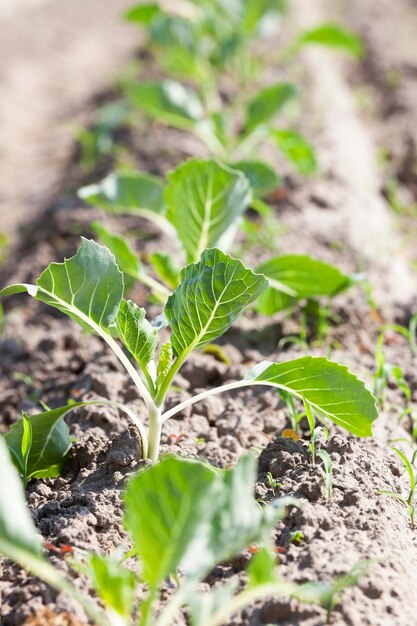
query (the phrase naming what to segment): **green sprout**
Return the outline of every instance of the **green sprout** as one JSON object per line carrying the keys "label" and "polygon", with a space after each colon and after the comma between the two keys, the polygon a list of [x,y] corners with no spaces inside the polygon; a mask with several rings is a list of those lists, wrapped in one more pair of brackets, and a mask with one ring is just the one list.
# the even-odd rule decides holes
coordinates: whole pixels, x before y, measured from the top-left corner
{"label": "green sprout", "polygon": [[417,475],[412,466],[415,459],[415,455],[414,453],[411,463],[404,453],[397,448],[392,446],[392,450],[395,452],[402,462],[408,476],[409,482],[409,492],[407,496],[405,496],[394,491],[386,490],[378,490],[377,493],[389,496],[398,500],[405,506],[409,515],[412,527],[413,529],[415,526],[415,512],[414,497],[417,484]]}

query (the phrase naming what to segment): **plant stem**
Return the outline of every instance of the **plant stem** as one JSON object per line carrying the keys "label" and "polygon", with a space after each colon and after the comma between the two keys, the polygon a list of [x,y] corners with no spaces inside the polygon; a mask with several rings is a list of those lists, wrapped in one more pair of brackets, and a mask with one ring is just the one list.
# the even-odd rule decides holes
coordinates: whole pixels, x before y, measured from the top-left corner
{"label": "plant stem", "polygon": [[140,609],[141,616],[140,621],[140,626],[149,626],[151,620],[153,615],[153,608],[154,602],[156,598],[157,592],[157,588],[151,588],[148,595],[144,601],[142,601]]}
{"label": "plant stem", "polygon": [[134,383],[138,389],[148,410],[150,412],[154,405],[153,399],[141,378],[139,373],[130,361],[121,348],[111,336],[105,332],[100,332],[101,336],[111,348],[114,352],[131,377]]}
{"label": "plant stem", "polygon": [[258,146],[259,144],[267,138],[269,133],[269,129],[265,126],[260,126],[249,134],[243,139],[241,141],[234,153],[230,156],[230,160],[232,163],[246,159]]}
{"label": "plant stem", "polygon": [[277,581],[274,583],[266,583],[244,591],[234,597],[223,607],[218,610],[207,622],[207,626],[220,626],[226,622],[229,618],[240,610],[251,604],[259,600],[269,596],[273,597],[277,595],[284,596],[291,596],[296,590],[296,584]]}
{"label": "plant stem", "polygon": [[195,135],[200,138],[214,155],[216,157],[223,160],[228,160],[228,155],[225,148],[217,137],[208,125],[207,123],[201,122],[199,125],[198,123],[194,129]]}
{"label": "plant stem", "polygon": [[185,408],[197,402],[213,395],[219,394],[227,391],[247,386],[254,384],[254,381],[247,380],[249,381],[238,381],[227,384],[213,389],[207,390],[182,402],[171,409],[167,411],[162,414],[161,418],[162,424],[171,417]]}
{"label": "plant stem", "polygon": [[154,406],[149,412],[149,432],[148,451],[147,458],[154,462],[158,461],[159,453],[160,441],[162,424],[161,415],[161,407]]}
{"label": "plant stem", "polygon": [[302,400],[303,398],[301,394],[283,385],[264,380],[242,379],[244,380],[237,381],[205,391],[186,400],[165,412],[161,416],[162,424],[174,415],[181,411],[185,408],[192,405],[205,398],[232,390],[254,385],[258,385],[271,386],[285,391]]}
{"label": "plant stem", "polygon": [[171,294],[172,292],[161,283],[151,277],[145,273],[140,273],[135,275],[136,279],[149,288],[154,295],[157,296],[161,303],[165,303],[167,299]]}

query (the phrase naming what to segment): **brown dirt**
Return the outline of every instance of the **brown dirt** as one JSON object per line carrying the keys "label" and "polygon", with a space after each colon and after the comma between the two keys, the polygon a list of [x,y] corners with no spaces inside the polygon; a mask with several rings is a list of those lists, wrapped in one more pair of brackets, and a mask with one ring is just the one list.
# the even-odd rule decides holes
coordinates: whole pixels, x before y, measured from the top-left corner
{"label": "brown dirt", "polygon": [[46,0],[42,2],[15,2],[0,13],[1,44],[0,69],[0,132],[2,139],[0,150],[0,231],[11,233],[43,207],[59,192],[61,196],[66,183],[61,178],[73,150],[75,130],[87,120],[93,108],[92,97],[114,80],[132,54],[139,40],[138,33],[120,20],[120,14],[132,4],[127,0],[108,0],[104,10],[102,0],[72,0],[68,2],[60,0]]}
{"label": "brown dirt", "polygon": [[[346,593],[330,619],[334,626],[411,626],[417,610],[416,585],[417,541],[405,509],[396,501],[377,494],[378,489],[406,490],[406,480],[387,444],[393,438],[409,435],[410,425],[398,416],[407,403],[396,385],[390,385],[374,438],[359,441],[332,427],[330,444],[324,444],[334,463],[334,493],[331,502],[326,501],[321,464],[312,465],[306,450],[307,429],[304,424],[302,441],[296,443],[278,436],[289,424],[287,411],[274,391],[256,388],[203,401],[167,423],[163,435],[164,450],[197,455],[219,465],[228,465],[253,446],[261,448],[257,497],[267,502],[276,495],[296,495],[304,505],[276,528],[275,543],[287,551],[281,557],[280,574],[294,581],[327,580],[347,572],[360,559],[376,559],[368,578]],[[348,4],[348,16],[373,42],[368,60],[358,65],[327,60],[330,84],[336,80],[347,100],[350,128],[354,128],[353,144],[367,146],[364,164],[373,182],[371,192],[363,194],[357,181],[348,180],[342,162],[354,164],[339,141],[331,111],[340,116],[339,102],[329,101],[329,109],[322,115],[318,104],[314,104],[314,123],[309,129],[322,158],[323,175],[310,181],[288,177],[288,199],[276,203],[276,214],[282,226],[277,245],[280,251],[311,253],[353,272],[363,267],[359,247],[366,245],[366,238],[357,239],[358,228],[367,228],[360,214],[367,211],[369,197],[384,219],[383,238],[391,225],[380,172],[375,172],[374,139],[382,133],[386,122],[379,106],[385,97],[375,80],[372,86],[377,92],[374,116],[356,106],[350,89],[365,80],[387,43],[371,33],[378,30],[370,1]],[[57,407],[69,398],[112,398],[126,403],[145,418],[142,402],[117,362],[96,337],[86,336],[72,323],[37,303],[17,298],[7,303],[7,323],[0,344],[0,406],[2,431],[18,417],[20,410],[38,411],[40,400]],[[109,552],[127,540],[121,525],[121,494],[125,480],[139,468],[140,450],[135,433],[117,412],[99,407],[75,412],[67,419],[76,441],[62,477],[28,485],[28,505],[45,540],[57,546],[68,543],[76,548]],[[406,323],[415,305],[415,294],[407,287],[405,294],[394,290],[395,276],[374,252],[365,259],[372,287],[378,296],[379,312],[372,309],[359,287],[337,297],[332,307],[339,322],[331,323],[326,341],[312,343],[312,354],[327,354],[345,364],[371,384],[375,366],[373,357],[381,319]],[[250,312],[220,341],[232,363],[224,364],[211,355],[196,353],[182,370],[171,403],[197,390],[239,379],[254,363],[265,358],[281,360],[300,355],[300,346],[277,350],[279,340],[300,332],[300,313],[267,320]],[[32,280],[52,258],[60,258],[76,249],[79,231],[88,235],[88,222],[98,212],[83,208],[66,187],[62,190],[63,203],[56,188],[53,202],[39,226],[33,225],[30,237],[18,240],[14,257],[1,269],[1,284],[14,280]],[[70,613],[83,624],[86,617],[72,602],[2,560],[0,564],[0,614],[2,626],[19,626],[36,614],[42,615],[45,605],[51,613]],[[273,598],[233,618],[227,626],[260,626],[267,624],[317,626],[325,623],[325,610]],[[154,171],[164,171],[196,147],[192,140],[182,141],[181,152],[175,150],[179,133],[158,128],[156,142],[148,141],[150,130],[128,134],[128,146],[136,163]],[[415,400],[417,385],[415,362],[404,339],[392,333],[387,337],[386,361],[401,364]],[[248,552],[232,563],[216,568],[208,583],[239,575],[250,556]],[[306,60],[305,85],[309,92],[319,94],[324,77],[316,78],[314,55]],[[145,241],[136,241],[141,253],[173,245],[155,232]],[[405,255],[392,251],[409,276],[410,251],[400,229],[394,237],[404,246]],[[124,218],[108,221],[122,231],[146,226],[140,220]],[[83,180],[76,162],[68,162],[64,168],[74,187]],[[265,477],[269,471],[282,485],[274,494]],[[259,246],[247,256],[260,260],[268,257],[268,251]],[[401,151],[394,132],[385,138],[392,152]],[[305,538],[298,546],[289,542],[290,532],[300,530]],[[403,114],[410,129],[415,111],[404,102]],[[147,293],[137,288],[134,299],[141,305],[146,304]],[[68,569],[67,562],[50,554],[57,567]],[[161,145],[170,146],[161,163],[157,159]],[[386,2],[385,15],[397,14],[397,8]],[[72,573],[78,586],[86,589],[86,582]],[[50,202],[49,190],[38,197]],[[395,96],[402,103],[402,90]],[[401,4],[413,10],[405,0]]]}

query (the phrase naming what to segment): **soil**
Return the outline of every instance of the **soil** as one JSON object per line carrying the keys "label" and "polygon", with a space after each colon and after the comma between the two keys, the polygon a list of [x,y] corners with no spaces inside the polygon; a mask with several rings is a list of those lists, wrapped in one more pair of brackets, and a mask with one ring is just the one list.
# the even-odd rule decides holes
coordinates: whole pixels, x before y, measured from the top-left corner
{"label": "soil", "polygon": [[[416,231],[416,216],[410,211],[394,218],[386,196],[386,175],[398,176],[402,197],[410,199],[416,194],[411,142],[416,141],[413,70],[416,54],[411,52],[417,8],[411,1],[384,2],[375,20],[375,3],[369,0],[340,3],[337,16],[360,31],[370,52],[359,62],[346,61],[326,52],[306,51],[302,66],[296,61],[293,70],[301,78],[310,111],[306,132],[317,148],[322,166],[319,177],[303,180],[278,163],[285,176],[285,194],[273,203],[279,226],[273,245],[280,252],[311,253],[350,272],[366,269],[376,307],[361,287],[335,297],[326,337],[318,341],[311,332],[309,353],[328,356],[345,364],[372,386],[375,364],[374,355],[381,324],[394,322],[407,325],[416,305],[413,246],[410,234]],[[256,497],[266,502],[279,495],[295,495],[303,506],[292,510],[275,531],[282,577],[299,582],[332,579],[349,571],[359,560],[372,559],[369,575],[343,594],[329,621],[336,626],[411,626],[417,611],[417,539],[406,509],[398,501],[379,494],[378,490],[407,491],[407,480],[388,444],[392,439],[410,436],[412,423],[399,415],[416,400],[417,365],[404,337],[391,331],[386,334],[384,353],[388,363],[400,365],[412,392],[411,404],[390,380],[372,439],[357,439],[332,426],[330,442],[320,442],[331,456],[334,468],[333,498],[327,501],[321,462],[313,465],[307,452],[308,428],[303,423],[301,441],[295,442],[280,435],[290,425],[288,411],[274,390],[256,388],[208,398],[165,423],[162,452],[195,455],[217,465],[228,466],[253,447],[260,454]],[[41,401],[55,408],[71,399],[108,398],[124,402],[146,420],[143,404],[116,360],[98,338],[86,335],[68,319],[36,302],[18,296],[5,302],[6,318],[0,341],[0,430],[6,431],[22,411],[39,412]],[[122,494],[126,480],[141,467],[141,448],[134,430],[119,412],[101,406],[71,412],[67,420],[75,441],[61,478],[29,483],[26,500],[39,530],[50,545],[107,553],[129,542],[122,525]],[[59,161],[41,150],[35,137],[28,141],[27,152],[35,156],[34,172],[50,171],[43,187],[31,198],[31,175],[16,203],[22,208],[8,215],[4,230],[25,224],[6,263],[0,269],[0,285],[15,281],[33,281],[49,261],[71,255],[78,246],[79,234],[90,235],[89,222],[98,216],[121,233],[134,230],[139,234],[133,242],[143,258],[153,249],[173,250],[172,242],[139,218],[109,217],[81,205],[74,192],[79,185],[101,177],[113,163],[105,161],[87,176],[80,166],[78,149],[66,134],[69,148]],[[267,319],[250,311],[219,341],[231,364],[211,354],[195,353],[182,369],[169,402],[176,403],[191,393],[241,378],[251,366],[263,359],[284,360],[303,355],[303,346],[285,341],[300,333],[302,316],[301,310]],[[89,622],[76,604],[6,561],[0,559],[0,618],[2,626],[72,626]],[[162,175],[188,154],[205,154],[201,144],[177,131],[149,125],[145,128],[125,129],[118,138],[134,165]],[[273,597],[236,615],[226,626],[262,626],[267,624],[316,626],[326,623],[326,610]],[[207,586],[239,576],[250,557],[249,552],[216,568],[206,582]],[[94,83],[89,96],[73,93],[81,117],[92,109],[94,98],[113,98],[112,84]],[[292,23],[294,29],[328,10],[325,1],[314,0],[307,12],[294,4]],[[88,589],[86,580],[72,571],[66,559],[50,551],[51,562],[68,572],[80,589]],[[114,21],[109,18],[95,26],[98,58]],[[264,260],[272,253],[260,243],[245,254],[247,263]],[[154,318],[160,308],[147,304],[148,294],[139,286],[132,295]],[[401,73],[401,85],[392,92],[383,80],[387,72]],[[1,170],[5,180],[17,172],[17,152]],[[383,145],[391,156],[383,169],[377,167],[378,146]],[[399,28],[404,35],[402,52],[393,50]],[[355,94],[361,89],[368,92],[367,106],[362,106]],[[39,137],[45,138],[44,123],[34,119]],[[121,59],[133,48],[131,41],[122,43]],[[289,541],[294,530],[303,533],[300,544]],[[111,1],[111,13],[131,3]],[[281,77],[279,68],[270,67],[268,78]],[[280,485],[271,489],[268,472]],[[50,18],[52,29],[59,12],[57,8]],[[2,147],[9,147],[12,129]],[[90,3],[91,16],[100,12]],[[186,618],[180,615],[177,624],[186,624]],[[29,219],[36,204],[37,218]],[[70,120],[66,106],[61,115]]]}

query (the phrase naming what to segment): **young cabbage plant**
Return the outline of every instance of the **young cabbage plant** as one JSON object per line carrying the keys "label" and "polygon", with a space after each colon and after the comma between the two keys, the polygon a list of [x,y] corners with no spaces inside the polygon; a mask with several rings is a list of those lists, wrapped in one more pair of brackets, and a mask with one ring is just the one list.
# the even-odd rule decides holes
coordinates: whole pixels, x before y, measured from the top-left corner
{"label": "young cabbage plant", "polygon": [[231,3],[220,0],[189,1],[170,5],[163,2],[136,5],[126,12],[126,19],[145,30],[147,38],[144,46],[153,53],[159,66],[170,76],[191,80],[198,85],[207,106],[216,106],[218,102],[218,94],[217,87],[222,76],[226,73],[233,76],[240,85],[245,85],[255,77],[259,67],[258,57],[250,46],[252,40],[272,35],[276,29],[284,9],[284,2],[280,0],[238,0]]}
{"label": "young cabbage plant", "polygon": [[[288,582],[279,577],[275,560],[269,547],[271,530],[277,521],[285,518],[287,506],[296,506],[297,502],[290,498],[279,499],[262,508],[254,500],[253,493],[256,476],[256,462],[251,456],[243,457],[234,469],[221,470],[198,461],[166,456],[158,464],[142,470],[129,482],[125,494],[125,523],[134,547],[126,556],[115,552],[111,556],[92,554],[72,562],[86,573],[101,602],[101,606],[91,596],[80,592],[69,579],[48,562],[42,549],[42,541],[26,508],[23,490],[4,443],[0,438],[0,554],[13,561],[60,592],[64,592],[81,605],[91,622],[99,626],[171,626],[182,607],[188,607],[192,626],[221,626],[240,610],[268,596],[281,596],[333,607],[345,587],[356,584],[358,576],[348,582],[346,578],[330,583],[318,582],[302,584]],[[247,584],[237,592],[237,583],[226,583],[203,593],[198,585],[217,564],[234,557],[255,541],[264,545],[249,563]],[[173,576],[177,582],[168,602],[160,609],[161,587]],[[127,556],[136,560],[131,570],[127,563]],[[140,587],[143,599],[138,603],[137,596]]]}
{"label": "young cabbage plant", "polygon": [[[171,331],[170,340],[162,345],[157,356],[158,330],[146,320],[144,309],[123,298],[124,286],[123,276],[112,253],[105,247],[83,237],[81,246],[76,255],[62,263],[51,263],[40,276],[36,284],[14,284],[2,290],[0,296],[26,292],[33,297],[58,309],[86,329],[100,336],[114,352],[136,386],[146,406],[149,420],[148,436],[136,416],[134,420],[140,431],[144,457],[155,461],[158,457],[162,425],[172,416],[206,397],[253,385],[270,385],[305,401],[317,416],[327,418],[358,436],[371,436],[373,422],[377,416],[374,398],[362,382],[345,367],[321,357],[305,357],[282,363],[262,362],[248,372],[244,379],[202,392],[165,411],[165,402],[176,375],[192,353],[219,338],[233,323],[246,307],[256,300],[268,286],[267,278],[248,269],[241,262],[216,249],[206,249],[197,263],[192,263],[181,271],[179,285],[167,300],[163,316]],[[22,449],[15,443],[16,450]]]}
{"label": "young cabbage plant", "polygon": [[[166,73],[165,78],[127,85],[126,91],[129,101],[149,117],[163,123],[192,133],[204,142],[213,155],[258,178],[260,174],[267,183],[266,189],[258,189],[259,197],[278,186],[279,178],[266,162],[252,160],[259,146],[266,140],[272,141],[300,172],[307,174],[313,173],[317,166],[313,149],[295,129],[275,129],[269,124],[297,95],[297,89],[293,84],[285,82],[264,87],[254,94],[252,85],[261,68],[249,44],[251,40],[273,31],[283,8],[282,3],[255,0],[234,2],[232,6],[216,0],[211,2],[188,3],[190,11],[179,16],[175,9],[167,10],[154,3],[151,11],[139,5],[128,12],[127,19],[144,27],[148,36],[147,46],[154,54],[158,63]],[[225,75],[235,83],[236,89],[228,105],[222,96],[220,86]],[[176,79],[191,81],[195,86],[186,85]],[[239,126],[235,120],[242,120]]]}
{"label": "young cabbage plant", "polygon": [[[249,44],[251,39],[275,30],[276,20],[283,11],[282,3],[254,0],[239,0],[230,4],[218,1],[188,3],[189,11],[179,15],[177,9],[167,10],[157,3],[135,6],[126,17],[146,30],[148,38],[148,46],[167,75],[164,79],[141,82],[128,87],[127,94],[132,103],[152,119],[193,133],[203,141],[214,155],[235,165],[253,155],[264,141],[271,141],[303,176],[315,173],[317,166],[314,150],[295,128],[274,128],[273,120],[297,95],[297,88],[291,83],[278,83],[262,88],[254,95],[252,85],[261,66],[254,61],[254,53]],[[361,53],[361,43],[357,36],[335,24],[324,24],[311,31],[302,33],[289,48],[292,55],[308,44],[337,48],[355,56]],[[224,100],[220,91],[221,79],[226,72],[233,77],[237,87],[229,105]],[[178,82],[175,78],[185,79],[194,83],[194,87]],[[235,119],[243,120],[239,127],[235,124]]]}
{"label": "young cabbage plant", "polygon": [[215,113],[211,113],[205,109],[201,96],[191,88],[171,79],[166,78],[161,80],[143,81],[128,88],[127,95],[132,105],[143,112],[146,116],[163,124],[190,132],[204,142],[212,155],[240,170],[256,180],[261,178],[266,181],[267,185],[259,184],[256,197],[263,197],[279,185],[280,179],[272,167],[255,156],[264,142],[272,143],[295,168],[303,175],[313,174],[317,169],[317,162],[313,148],[299,132],[292,128],[276,128],[272,120],[279,114],[283,114],[289,103],[294,100],[297,92],[294,86],[288,83],[280,83],[261,89],[256,95],[241,105],[245,120],[243,129],[237,129],[234,122],[237,112],[230,110],[232,105],[221,104]]}
{"label": "young cabbage plant", "polygon": [[[161,179],[141,173],[112,174],[99,183],[80,189],[79,196],[88,203],[112,213],[129,213],[153,219],[164,231],[173,235],[177,242],[185,262],[197,262],[204,249],[216,246],[228,252],[232,246],[242,215],[249,206],[261,182],[261,175],[256,181],[246,172],[242,173],[210,159],[190,159],[168,174],[165,187]],[[266,315],[272,315],[303,300],[330,298],[347,289],[359,279],[355,276],[348,276],[332,265],[304,255],[281,255],[259,265],[255,271],[269,278],[269,287],[257,302],[258,311]],[[179,270],[170,256],[164,253],[154,253],[148,258],[160,280],[151,277],[126,238],[111,232],[101,223],[96,222],[91,225],[95,233],[114,254],[120,269],[124,272],[126,287],[136,280],[145,284],[160,301],[164,302],[179,282]]]}

